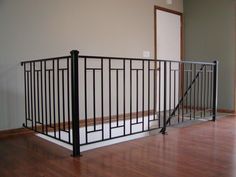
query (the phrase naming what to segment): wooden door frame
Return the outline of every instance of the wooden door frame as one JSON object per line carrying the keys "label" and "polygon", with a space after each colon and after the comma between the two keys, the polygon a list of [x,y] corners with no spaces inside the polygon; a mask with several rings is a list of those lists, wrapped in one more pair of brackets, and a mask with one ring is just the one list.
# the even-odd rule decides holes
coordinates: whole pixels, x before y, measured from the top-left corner
{"label": "wooden door frame", "polygon": [[180,56],[180,60],[183,60],[184,55],[184,51],[183,34],[184,30],[183,32],[183,13],[176,11],[165,8],[155,5],[154,8],[154,59],[157,60],[157,25],[156,21],[157,19],[157,15],[156,10],[160,10],[166,12],[178,15],[180,16],[181,23],[181,27],[180,42],[180,49],[181,47]]}
{"label": "wooden door frame", "polygon": [[[157,21],[157,15],[156,11],[159,10],[173,14],[181,16],[180,17],[181,28],[180,31],[180,61],[182,61],[184,56],[184,45],[183,40],[184,42],[183,33],[184,33],[183,28],[184,27],[183,23],[183,13],[169,9],[165,8],[155,5],[154,8],[154,59],[157,60],[158,60],[157,57],[157,24],[156,19]],[[180,72],[179,79],[179,81],[182,81],[184,78],[184,73],[183,69],[184,69],[181,65],[181,68],[179,68]],[[183,91],[184,87],[183,82],[180,82],[179,89],[179,95],[182,95],[183,97]],[[155,61],[155,72],[157,68],[158,67]],[[156,82],[155,85],[157,84]]]}

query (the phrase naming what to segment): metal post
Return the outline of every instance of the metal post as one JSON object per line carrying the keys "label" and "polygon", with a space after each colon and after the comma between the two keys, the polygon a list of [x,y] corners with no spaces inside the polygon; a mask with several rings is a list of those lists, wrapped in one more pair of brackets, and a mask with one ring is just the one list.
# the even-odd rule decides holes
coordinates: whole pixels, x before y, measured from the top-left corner
{"label": "metal post", "polygon": [[164,106],[163,115],[163,128],[161,132],[163,133],[161,134],[166,134],[166,123],[167,125],[166,118],[166,109],[167,93],[167,63],[165,60],[164,65],[164,91],[163,89],[164,95],[164,100],[163,105],[164,103],[163,108]]}
{"label": "metal post", "polygon": [[80,144],[79,121],[79,104],[78,85],[78,65],[79,51],[75,50],[73,50],[70,52],[71,56],[71,85],[72,103],[72,121],[73,139],[73,156],[79,156],[80,154]]}
{"label": "metal post", "polygon": [[217,100],[218,84],[218,61],[214,61],[215,64],[213,68],[213,101],[212,99],[213,103],[212,112],[213,113],[212,117],[212,121],[215,121],[216,120],[217,108]]}

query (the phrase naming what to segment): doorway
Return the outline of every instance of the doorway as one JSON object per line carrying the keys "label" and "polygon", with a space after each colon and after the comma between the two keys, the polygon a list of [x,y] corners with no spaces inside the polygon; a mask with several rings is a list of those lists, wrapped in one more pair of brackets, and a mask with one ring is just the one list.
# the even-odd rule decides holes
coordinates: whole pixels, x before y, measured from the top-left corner
{"label": "doorway", "polygon": [[[154,55],[156,60],[173,60],[178,61],[182,60],[182,45],[183,47],[182,40],[182,21],[183,23],[182,13],[156,6],[155,5],[154,10],[154,14],[155,40],[154,44],[155,48],[154,51]],[[181,68],[180,67],[179,63],[170,63],[166,66],[167,72],[167,78],[168,78],[166,90],[168,90],[167,97],[167,101],[166,105],[168,110],[172,109],[179,103],[176,101],[179,97],[180,85],[181,72],[179,72]],[[156,68],[160,70],[157,73],[157,92],[156,96],[158,101],[157,102],[157,110],[163,111],[163,107],[164,97],[163,98],[164,90],[164,70],[160,68],[164,68],[164,63]]]}

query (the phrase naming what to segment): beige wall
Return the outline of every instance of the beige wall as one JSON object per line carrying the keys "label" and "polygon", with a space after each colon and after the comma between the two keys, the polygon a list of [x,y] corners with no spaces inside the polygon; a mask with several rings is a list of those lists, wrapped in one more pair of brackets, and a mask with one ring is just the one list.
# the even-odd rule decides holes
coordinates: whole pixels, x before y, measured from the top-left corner
{"label": "beige wall", "polygon": [[67,55],[71,49],[79,49],[81,54],[133,57],[142,57],[143,50],[147,50],[151,52],[151,57],[154,57],[154,5],[157,5],[178,11],[183,11],[183,4],[182,0],[173,0],[173,5],[167,5],[165,0],[66,0],[0,0],[0,22],[1,26],[0,31],[0,130],[20,127],[24,119],[24,99],[22,69],[19,63],[22,60],[64,55]]}

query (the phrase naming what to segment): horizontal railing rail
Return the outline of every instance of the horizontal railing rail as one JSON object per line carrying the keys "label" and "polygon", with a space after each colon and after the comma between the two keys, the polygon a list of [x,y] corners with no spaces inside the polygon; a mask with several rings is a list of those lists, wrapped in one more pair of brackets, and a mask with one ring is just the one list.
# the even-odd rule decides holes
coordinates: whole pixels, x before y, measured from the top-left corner
{"label": "horizontal railing rail", "polygon": [[147,132],[157,129],[161,129],[161,133],[165,134],[167,126],[173,125],[192,120],[212,117],[212,120],[215,120],[217,105],[217,62],[203,62],[147,59],[119,57],[91,56],[79,55],[79,51],[73,50],[69,56],[57,57],[25,61],[21,62],[24,68],[25,106],[25,127],[73,146],[73,155],[76,156],[80,154],[80,147],[86,145],[110,140]]}
{"label": "horizontal railing rail", "polygon": [[[165,60],[161,59],[145,58],[138,58],[120,57],[115,57],[101,56],[85,55],[81,55],[78,57],[84,58],[88,58],[99,59],[103,58],[104,59],[108,59],[125,60],[133,60],[138,61],[142,60],[147,61],[153,61],[153,62],[157,61],[166,62],[164,61],[179,63],[193,64],[197,64],[212,65],[212,66],[215,65],[213,62],[200,62],[188,60],[179,60],[181,61],[175,60],[171,60],[167,59]],[[66,56],[55,57],[47,58],[37,59],[22,61],[21,64],[22,66],[25,63],[36,62],[52,60],[61,59],[71,57],[70,55]]]}
{"label": "horizontal railing rail", "polygon": [[65,56],[55,57],[48,58],[36,59],[32,60],[22,61],[21,63],[22,67],[24,64],[36,62],[41,62],[53,60],[58,60],[67,58],[71,58],[70,54],[69,56]]}

